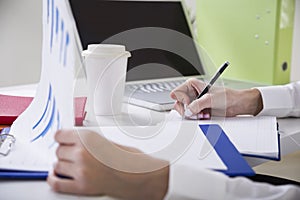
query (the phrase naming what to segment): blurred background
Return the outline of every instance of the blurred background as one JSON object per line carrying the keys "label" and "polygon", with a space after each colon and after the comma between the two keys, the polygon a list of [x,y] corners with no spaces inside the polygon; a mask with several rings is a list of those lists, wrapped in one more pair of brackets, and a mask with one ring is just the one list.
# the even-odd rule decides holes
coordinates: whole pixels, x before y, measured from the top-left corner
{"label": "blurred background", "polygon": [[0,86],[5,86],[29,83],[34,83],[39,80],[41,63],[42,28],[42,1],[38,0],[0,0],[0,69],[1,71]]}
{"label": "blurred background", "polygon": [[[0,87],[23,84],[35,83],[39,81],[41,65],[42,26],[42,0],[0,0],[0,71],[1,69]],[[300,0],[296,0],[294,23],[294,31],[291,68],[291,81],[300,80],[300,55],[299,57],[300,49]],[[185,0],[190,16],[190,21],[195,22],[196,4],[196,0]],[[194,25],[194,29],[196,29],[196,25]]]}

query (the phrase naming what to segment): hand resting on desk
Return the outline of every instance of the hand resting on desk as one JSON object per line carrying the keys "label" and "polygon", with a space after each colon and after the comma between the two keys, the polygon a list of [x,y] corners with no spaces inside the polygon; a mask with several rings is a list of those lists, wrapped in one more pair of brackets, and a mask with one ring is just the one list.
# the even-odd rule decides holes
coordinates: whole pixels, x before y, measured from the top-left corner
{"label": "hand resting on desk", "polygon": [[[56,152],[58,160],[54,167],[54,172],[50,173],[47,180],[54,191],[74,194],[89,195],[106,195],[120,198],[131,199],[162,199],[166,194],[168,186],[168,172],[169,174],[168,162],[153,158],[136,149],[115,144],[107,140],[100,135],[94,132],[86,130],[72,130],[62,130],[57,132],[54,139],[60,144]],[[63,177],[71,177],[68,179]]]}

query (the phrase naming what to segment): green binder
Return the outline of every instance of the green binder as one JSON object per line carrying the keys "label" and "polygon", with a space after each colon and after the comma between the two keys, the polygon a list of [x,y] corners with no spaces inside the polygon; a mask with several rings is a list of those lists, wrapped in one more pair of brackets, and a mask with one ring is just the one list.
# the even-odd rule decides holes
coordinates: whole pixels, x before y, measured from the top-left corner
{"label": "green binder", "polygon": [[228,59],[232,65],[224,72],[224,77],[239,80],[243,80],[266,84],[284,84],[290,82],[290,72],[292,48],[293,27],[295,4],[295,0],[197,0],[197,15],[196,19],[197,27],[197,38],[201,46],[205,48],[214,62],[219,65]]}

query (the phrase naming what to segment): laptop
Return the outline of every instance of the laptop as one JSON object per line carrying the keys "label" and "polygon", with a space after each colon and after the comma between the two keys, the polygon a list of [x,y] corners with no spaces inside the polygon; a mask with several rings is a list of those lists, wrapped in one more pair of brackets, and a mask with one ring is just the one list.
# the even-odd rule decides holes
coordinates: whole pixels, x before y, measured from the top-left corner
{"label": "laptop", "polygon": [[[175,101],[168,96],[172,90],[190,77],[196,77],[201,79],[206,76],[205,68],[203,59],[193,39],[194,38],[190,21],[182,1],[129,1],[81,0],[69,0],[76,24],[83,49],[86,49],[89,44],[98,43],[123,44],[132,55],[128,62],[124,100],[126,102],[136,105],[159,111],[166,111],[172,109]],[[247,88],[255,86],[245,82],[229,80],[231,82],[224,84],[234,88]]]}

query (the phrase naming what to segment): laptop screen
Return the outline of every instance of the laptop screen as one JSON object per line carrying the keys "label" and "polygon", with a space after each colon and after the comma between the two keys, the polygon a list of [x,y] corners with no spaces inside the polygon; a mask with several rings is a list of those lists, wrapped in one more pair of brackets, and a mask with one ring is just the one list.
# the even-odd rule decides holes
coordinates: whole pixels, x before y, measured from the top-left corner
{"label": "laptop screen", "polygon": [[71,7],[76,23],[83,49],[87,48],[88,44],[99,43],[124,44],[127,50],[131,52],[131,56],[128,61],[127,75],[126,80],[130,81],[176,77],[202,75],[204,71],[200,61],[184,11],[183,7],[181,2],[155,1],[116,1],[94,0],[70,0]]}

